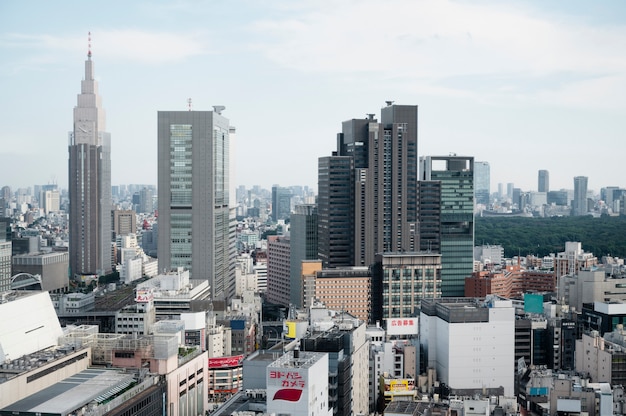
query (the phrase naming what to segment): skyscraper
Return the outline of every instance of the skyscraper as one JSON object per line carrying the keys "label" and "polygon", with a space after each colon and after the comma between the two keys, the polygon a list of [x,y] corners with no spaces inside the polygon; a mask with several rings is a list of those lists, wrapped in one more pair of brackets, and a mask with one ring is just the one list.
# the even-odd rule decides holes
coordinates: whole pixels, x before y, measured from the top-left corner
{"label": "skyscraper", "polygon": [[[421,249],[437,251],[441,254],[442,296],[464,296],[465,277],[471,276],[473,269],[474,224],[473,208],[474,204],[474,157],[452,156],[429,156],[420,158],[420,196],[425,195],[423,203],[428,203],[427,207],[420,206],[420,235],[424,229],[425,234],[420,236]],[[439,191],[439,208],[433,203]]]}
{"label": "skyscraper", "polygon": [[490,166],[488,162],[482,161],[476,161],[474,164],[474,175],[475,203],[484,205],[488,207],[490,200]]}
{"label": "skyscraper", "polygon": [[387,106],[381,109],[381,123],[378,135],[370,136],[368,174],[369,183],[366,189],[366,217],[368,226],[364,236],[356,235],[357,241],[361,238],[374,242],[373,250],[366,251],[364,265],[375,263],[376,253],[406,251],[415,251],[418,243],[417,222],[418,139],[417,134],[418,107],[414,105],[395,105],[389,102]]}
{"label": "skyscraper", "polygon": [[302,260],[314,260],[318,258],[318,221],[317,206],[313,204],[302,204],[295,206],[295,210],[291,217],[290,238],[291,236],[290,253],[290,272],[291,276],[290,287],[290,302],[298,308],[302,308]]}
{"label": "skyscraper", "polygon": [[153,213],[153,189],[150,187],[143,187],[140,192],[140,196],[139,201],[137,212],[142,213]]}
{"label": "skyscraper", "polygon": [[538,173],[538,192],[549,192],[549,171],[545,170],[539,170]]}
{"label": "skyscraper", "polygon": [[283,219],[289,219],[291,212],[291,201],[292,193],[291,189],[274,185],[272,188],[272,218],[274,222]]}
{"label": "skyscraper", "polygon": [[12,268],[12,252],[11,229],[11,223],[10,218],[0,217],[0,293],[10,290],[11,286]]}
{"label": "skyscraper", "polygon": [[85,66],[85,78],[81,83],[81,89],[73,115],[74,129],[69,135],[69,199],[70,203],[69,216],[69,238],[70,272],[72,276],[77,277],[84,275],[102,275],[110,273],[112,269],[111,216],[112,199],[111,194],[111,140],[105,125],[105,113],[101,105],[101,98],[98,93],[98,85],[94,77],[94,65],[89,50]]}
{"label": "skyscraper", "polygon": [[354,259],[354,191],[353,187],[354,179],[353,159],[348,156],[331,156],[318,158],[318,256],[325,268],[340,267],[345,267],[353,265]]}
{"label": "skyscraper", "polygon": [[587,204],[587,192],[588,178],[585,176],[578,176],[574,178],[574,198],[572,202],[572,209],[573,215],[579,216],[581,215],[585,215],[588,213]]}
{"label": "skyscraper", "polygon": [[194,279],[209,279],[213,299],[228,298],[233,291],[235,271],[235,243],[234,210],[229,210],[229,120],[221,115],[222,107],[214,107],[215,111],[158,111],[158,261],[160,270],[168,270],[181,266],[188,269]]}
{"label": "skyscraper", "polygon": [[364,119],[351,119],[342,123],[342,132],[337,135],[337,149],[332,156],[319,158],[318,185],[319,256],[325,268],[343,266],[368,266],[374,264],[376,254],[391,251],[414,251],[417,245],[417,106],[405,105],[395,105],[387,101],[387,106],[382,108],[380,124],[371,113]]}

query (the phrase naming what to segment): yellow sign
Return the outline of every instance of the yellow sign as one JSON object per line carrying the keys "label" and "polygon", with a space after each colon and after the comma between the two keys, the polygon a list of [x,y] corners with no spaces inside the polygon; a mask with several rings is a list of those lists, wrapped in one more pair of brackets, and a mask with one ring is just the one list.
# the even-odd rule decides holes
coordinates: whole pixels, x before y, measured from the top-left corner
{"label": "yellow sign", "polygon": [[389,380],[386,384],[386,391],[405,391],[414,390],[414,379],[395,379]]}
{"label": "yellow sign", "polygon": [[296,337],[296,322],[294,321],[286,321],[285,326],[286,326],[285,337],[288,338],[295,339]]}

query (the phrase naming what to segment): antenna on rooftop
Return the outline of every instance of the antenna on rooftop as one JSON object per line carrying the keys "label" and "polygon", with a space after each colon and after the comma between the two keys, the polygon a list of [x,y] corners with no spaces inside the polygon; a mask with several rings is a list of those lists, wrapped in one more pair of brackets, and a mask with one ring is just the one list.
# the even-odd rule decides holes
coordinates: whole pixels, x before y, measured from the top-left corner
{"label": "antenna on rooftop", "polygon": [[188,104],[188,111],[192,111],[192,98],[188,98],[187,102]]}
{"label": "antenna on rooftop", "polygon": [[88,58],[91,58],[92,54],[91,49],[91,32],[88,32]]}

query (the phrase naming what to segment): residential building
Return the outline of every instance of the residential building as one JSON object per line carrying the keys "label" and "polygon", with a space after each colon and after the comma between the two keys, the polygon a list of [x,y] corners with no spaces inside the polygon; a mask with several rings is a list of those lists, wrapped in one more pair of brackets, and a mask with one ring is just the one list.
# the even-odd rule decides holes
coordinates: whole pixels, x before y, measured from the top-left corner
{"label": "residential building", "polygon": [[498,269],[473,272],[471,276],[465,279],[465,297],[484,297],[490,294],[496,295],[507,298],[522,298],[523,294],[529,292],[554,292],[556,288],[554,275],[551,271],[531,270],[527,270],[518,265],[509,265]]}
{"label": "residential building", "polygon": [[473,184],[474,174],[474,157],[452,156],[428,156],[420,158],[420,186],[440,188],[440,196],[439,207],[429,207],[429,217],[422,217],[420,212],[420,226],[428,230],[439,227],[439,234],[420,235],[420,250],[432,250],[441,254],[441,265],[442,296],[463,296],[465,280],[473,270],[474,227],[474,188]]}
{"label": "residential building", "polygon": [[81,84],[81,92],[78,97],[73,116],[74,129],[69,135],[69,238],[70,272],[72,276],[79,278],[84,275],[104,275],[112,272],[111,240],[111,210],[112,206],[111,185],[111,136],[106,130],[105,115],[98,92],[98,84],[94,77],[94,66],[90,50],[85,63],[85,77]]}
{"label": "residential building", "polygon": [[589,268],[597,264],[597,259],[593,254],[584,251],[580,242],[565,242],[565,251],[557,253],[554,264],[555,276],[557,279],[566,274],[575,275],[579,270]]}
{"label": "residential building", "polygon": [[225,298],[234,293],[235,275],[235,218],[229,207],[229,162],[230,158],[229,135],[231,130],[228,119],[221,115],[223,107],[215,106],[213,111],[158,111],[158,220],[159,226],[157,255],[160,270],[170,270],[182,266],[189,270],[194,279],[208,280],[213,300]]}

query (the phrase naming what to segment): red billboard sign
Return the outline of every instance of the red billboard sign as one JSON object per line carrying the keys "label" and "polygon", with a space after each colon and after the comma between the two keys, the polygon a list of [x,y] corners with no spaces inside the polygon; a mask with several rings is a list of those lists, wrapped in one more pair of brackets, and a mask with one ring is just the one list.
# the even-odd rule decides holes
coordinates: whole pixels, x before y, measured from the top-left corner
{"label": "red billboard sign", "polygon": [[211,358],[208,359],[209,369],[220,368],[235,367],[241,365],[244,357],[243,355],[238,355],[234,356],[221,357]]}

